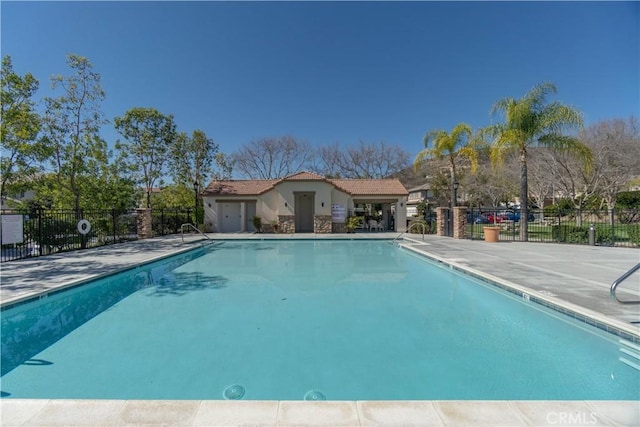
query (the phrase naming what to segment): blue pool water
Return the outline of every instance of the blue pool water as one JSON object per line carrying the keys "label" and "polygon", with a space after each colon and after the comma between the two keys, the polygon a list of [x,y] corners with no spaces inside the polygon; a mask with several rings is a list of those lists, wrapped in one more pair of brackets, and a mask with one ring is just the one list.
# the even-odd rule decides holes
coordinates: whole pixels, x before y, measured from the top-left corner
{"label": "blue pool water", "polygon": [[559,400],[640,399],[640,373],[622,362],[617,338],[566,317],[381,241],[304,241],[225,242],[142,267],[2,311],[2,396],[20,398],[193,399],[299,400],[305,399],[352,400],[532,399]]}

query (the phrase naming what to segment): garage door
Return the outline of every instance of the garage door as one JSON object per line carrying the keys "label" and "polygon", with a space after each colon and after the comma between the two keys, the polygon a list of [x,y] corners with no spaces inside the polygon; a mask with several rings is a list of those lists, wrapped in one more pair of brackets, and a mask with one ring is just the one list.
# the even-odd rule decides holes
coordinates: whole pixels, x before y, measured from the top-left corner
{"label": "garage door", "polygon": [[241,231],[241,203],[223,203],[222,208],[221,223],[219,232],[228,233],[233,232],[237,232]]}

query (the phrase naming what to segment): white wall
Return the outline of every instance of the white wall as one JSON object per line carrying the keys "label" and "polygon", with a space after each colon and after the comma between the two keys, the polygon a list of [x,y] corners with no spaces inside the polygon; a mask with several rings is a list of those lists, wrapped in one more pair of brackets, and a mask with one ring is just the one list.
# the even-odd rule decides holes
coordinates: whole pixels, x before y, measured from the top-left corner
{"label": "white wall", "polygon": [[396,231],[401,232],[405,232],[407,227],[406,220],[407,222],[407,197],[401,197],[395,206],[395,217]]}

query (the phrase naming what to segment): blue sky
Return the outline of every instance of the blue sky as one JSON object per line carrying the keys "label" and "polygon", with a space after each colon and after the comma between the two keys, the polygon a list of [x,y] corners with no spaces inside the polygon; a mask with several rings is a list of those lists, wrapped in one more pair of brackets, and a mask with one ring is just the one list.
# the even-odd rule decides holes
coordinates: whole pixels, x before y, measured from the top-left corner
{"label": "blue sky", "polygon": [[[582,110],[587,125],[605,119],[640,116],[640,2],[147,2],[1,2],[1,55],[11,55],[16,73],[30,72],[41,81],[37,99],[51,94],[49,76],[69,73],[65,54],[74,53],[88,57],[101,77],[107,96],[102,108],[109,121],[133,107],[152,107],[174,116],[180,131],[204,130],[227,154],[255,138],[289,134],[318,146],[336,142],[349,146],[360,141],[398,144],[413,156],[422,149],[422,136],[431,129],[449,130],[462,121],[479,128],[497,120],[489,115],[492,105],[502,97],[520,97],[536,84],[547,80],[557,85],[558,95],[553,98]],[[111,144],[119,137],[109,124],[102,129],[102,136]]]}

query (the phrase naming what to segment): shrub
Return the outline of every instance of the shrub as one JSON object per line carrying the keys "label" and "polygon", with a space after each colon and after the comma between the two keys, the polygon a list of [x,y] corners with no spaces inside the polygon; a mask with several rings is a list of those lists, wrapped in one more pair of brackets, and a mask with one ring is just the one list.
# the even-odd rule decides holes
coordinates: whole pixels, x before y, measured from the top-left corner
{"label": "shrub", "polygon": [[[60,251],[80,246],[83,240],[81,236],[77,231],[77,224],[75,220],[65,218],[49,217],[43,217],[39,222],[36,220],[29,220],[25,221],[25,235],[27,239],[32,240],[41,246],[53,251]],[[94,230],[87,235],[87,238],[91,236]]]}
{"label": "shrub", "polygon": [[640,246],[640,224],[628,224],[627,226],[627,230],[629,238],[630,243]]}
{"label": "shrub", "polygon": [[640,191],[627,191],[625,192],[621,192],[617,194],[616,201],[616,208],[621,209],[637,209],[640,204]]}
{"label": "shrub", "polygon": [[616,239],[615,236],[615,232],[613,228],[609,225],[605,224],[598,224],[595,226],[596,232],[596,243],[603,245],[610,245],[610,246],[614,245]]}
{"label": "shrub", "polygon": [[559,242],[568,243],[576,243],[583,244],[588,243],[588,227],[568,226],[563,226],[553,225],[552,228],[552,235],[553,239]]}
{"label": "shrub", "polygon": [[253,225],[255,229],[258,233],[262,233],[262,220],[260,216],[253,216],[252,221]]}
{"label": "shrub", "polygon": [[357,216],[351,216],[347,218],[346,223],[347,232],[349,233],[354,231],[356,227],[360,224],[360,218]]}

